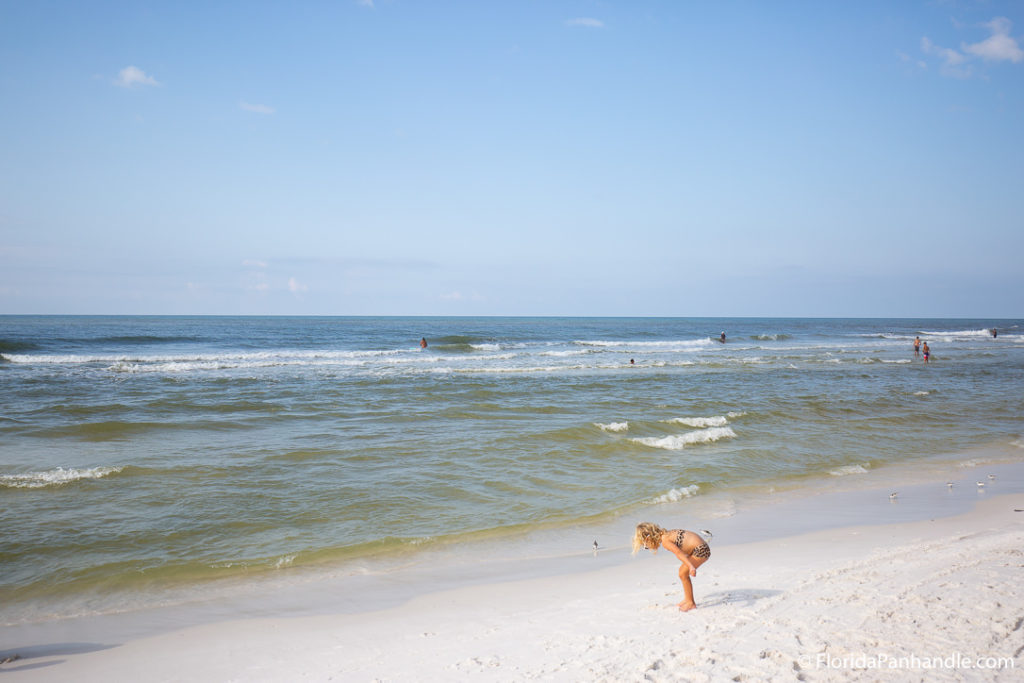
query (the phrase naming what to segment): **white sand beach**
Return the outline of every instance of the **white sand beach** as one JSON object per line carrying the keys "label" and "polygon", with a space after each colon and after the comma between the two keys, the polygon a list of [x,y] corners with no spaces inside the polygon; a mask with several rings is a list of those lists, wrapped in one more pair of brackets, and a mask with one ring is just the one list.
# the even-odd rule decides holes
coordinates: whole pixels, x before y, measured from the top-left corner
{"label": "white sand beach", "polygon": [[[435,680],[669,681],[682,680],[1020,680],[1024,641],[1024,493],[982,497],[968,514],[916,522],[830,529],[778,539],[716,547],[694,581],[698,610],[680,614],[675,605],[681,598],[676,559],[666,552],[644,554],[598,570],[458,588],[421,595],[399,606],[373,612],[290,618],[252,618],[204,624],[119,643],[5,643],[3,650],[21,657],[0,667],[6,681],[412,681]],[[629,554],[624,545],[600,551]]]}

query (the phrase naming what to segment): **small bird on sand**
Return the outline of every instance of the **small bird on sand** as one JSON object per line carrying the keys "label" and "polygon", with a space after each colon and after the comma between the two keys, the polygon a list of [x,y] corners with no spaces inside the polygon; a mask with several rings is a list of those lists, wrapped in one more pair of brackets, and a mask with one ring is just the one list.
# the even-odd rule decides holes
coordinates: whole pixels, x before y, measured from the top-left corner
{"label": "small bird on sand", "polygon": [[979,482],[976,482],[978,488],[983,488],[985,485],[986,484],[982,481],[977,481]]}
{"label": "small bird on sand", "polygon": [[952,482],[947,482],[947,486],[950,490],[951,489],[954,487],[954,483]]}
{"label": "small bird on sand", "polygon": [[713,533],[709,530],[705,529],[700,529],[701,533],[709,539],[713,537]]}
{"label": "small bird on sand", "polygon": [[894,492],[890,494],[889,497],[892,500],[896,500],[898,496],[898,492]]}
{"label": "small bird on sand", "polygon": [[993,480],[997,477],[993,474],[989,474],[988,477],[989,480]]}
{"label": "small bird on sand", "polygon": [[597,540],[594,540],[593,545],[593,549],[595,552],[599,549],[599,545]]}

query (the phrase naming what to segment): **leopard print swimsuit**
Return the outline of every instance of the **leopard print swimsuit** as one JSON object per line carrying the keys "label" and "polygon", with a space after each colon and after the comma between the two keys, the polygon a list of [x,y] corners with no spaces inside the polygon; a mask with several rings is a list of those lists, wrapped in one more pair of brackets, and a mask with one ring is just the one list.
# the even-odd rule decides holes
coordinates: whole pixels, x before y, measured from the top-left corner
{"label": "leopard print swimsuit", "polygon": [[[711,551],[706,542],[703,542],[694,549],[691,554],[693,557],[707,559],[710,557]],[[683,539],[685,534],[685,530],[678,530],[676,537],[675,542],[678,547],[682,548]]]}

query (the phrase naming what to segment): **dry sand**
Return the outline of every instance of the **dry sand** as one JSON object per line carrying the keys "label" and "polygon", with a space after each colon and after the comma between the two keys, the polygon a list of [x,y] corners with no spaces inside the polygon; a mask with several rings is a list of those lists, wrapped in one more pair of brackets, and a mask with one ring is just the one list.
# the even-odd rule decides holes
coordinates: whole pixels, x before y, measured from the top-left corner
{"label": "dry sand", "polygon": [[[675,605],[682,598],[676,559],[665,551],[594,571],[469,587],[423,595],[399,607],[368,613],[292,618],[248,619],[197,626],[114,645],[25,643],[18,660],[0,666],[4,683],[27,681],[395,681],[472,680],[476,681],[961,680],[1024,681],[1024,511],[1024,493],[985,498],[968,514],[931,521],[834,529],[768,541],[716,547],[694,581],[698,610],[680,614]],[[624,545],[601,552],[628,553]]]}

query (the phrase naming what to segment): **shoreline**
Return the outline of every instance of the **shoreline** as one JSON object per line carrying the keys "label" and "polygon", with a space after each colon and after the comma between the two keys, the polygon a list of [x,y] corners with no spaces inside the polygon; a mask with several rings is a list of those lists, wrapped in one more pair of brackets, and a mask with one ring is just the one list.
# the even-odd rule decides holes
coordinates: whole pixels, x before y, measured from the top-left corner
{"label": "shoreline", "polygon": [[[314,680],[324,680],[334,671],[364,678],[379,674],[369,653],[389,651],[388,637],[404,639],[410,647],[431,640],[449,655],[463,650],[456,640],[487,640],[465,625],[483,619],[508,643],[489,642],[489,647],[509,651],[499,662],[526,656],[534,639],[561,615],[580,612],[589,616],[568,629],[569,640],[582,647],[579,633],[590,633],[587,653],[599,646],[598,625],[620,638],[629,638],[629,630],[607,621],[603,608],[587,607],[588,596],[614,595],[618,617],[644,631],[654,613],[668,619],[680,592],[675,560],[662,551],[657,558],[630,558],[626,545],[636,515],[601,525],[615,541],[599,550],[511,560],[468,561],[468,549],[431,568],[428,562],[375,575],[339,577],[313,576],[270,594],[124,613],[7,627],[1,659],[16,653],[22,658],[0,667],[13,680],[97,679],[148,671],[149,660],[166,661],[166,680],[294,679],[293,667],[304,667]],[[877,487],[825,492],[737,511],[734,516],[714,518],[713,561],[705,565],[694,582],[699,608],[694,614],[706,629],[718,627],[701,614],[742,612],[761,603],[791,601],[793,586],[833,562],[846,563],[833,575],[852,581],[866,555],[898,557],[905,566],[885,576],[891,586],[918,579],[909,569],[920,562],[900,543],[923,543],[921,552],[946,566],[942,552],[961,554],[984,540],[978,552],[999,555],[999,547],[985,538],[1014,536],[1008,547],[1019,547],[1024,540],[1024,508],[1024,462],[1008,462],[963,468],[952,492],[933,476],[909,486],[900,477],[901,492],[895,501]],[[433,671],[439,677],[474,671],[500,679],[527,677],[521,663],[515,671],[473,655],[483,663]],[[642,511],[654,521],[684,520],[681,502]],[[425,661],[379,672],[398,680],[414,678],[440,654]],[[266,649],[281,652],[285,663],[254,672],[246,662],[266,659]],[[577,671],[580,675],[643,677],[625,672],[626,663],[611,658],[609,673]],[[967,533],[964,547],[941,549],[941,539]],[[983,472],[997,475],[984,489],[972,490],[968,485]],[[377,645],[356,646],[368,628],[382,639]],[[757,574],[750,565],[765,565],[769,580],[763,584],[750,583]],[[435,621],[459,636],[428,636]],[[570,672],[544,668],[546,677],[571,679]],[[224,652],[248,653],[242,660],[227,660]],[[564,651],[566,661],[580,660],[584,653]],[[595,530],[593,526],[570,530],[575,537]],[[328,651],[340,655],[328,665],[321,660]],[[806,606],[787,603],[788,611],[807,611]],[[824,613],[804,614],[801,620],[824,618]],[[867,537],[873,542],[855,552],[858,542]],[[177,657],[195,662],[184,666],[170,661]],[[328,648],[322,632],[334,634]],[[319,642],[325,651],[317,655],[313,645]]]}
{"label": "shoreline", "polygon": [[[126,636],[149,635],[151,631],[231,616],[308,615],[332,612],[364,612],[376,608],[375,595],[384,594],[388,604],[397,604],[423,594],[468,585],[530,577],[569,574],[621,562],[635,523],[642,520],[713,531],[712,547],[846,526],[910,521],[965,512],[986,492],[1024,491],[1024,449],[1014,442],[980,446],[970,451],[863,469],[854,474],[824,475],[788,482],[781,489],[771,482],[740,488],[713,490],[672,501],[653,502],[574,523],[554,523],[502,533],[485,534],[472,541],[448,541],[331,563],[303,565],[207,581],[128,591],[110,596],[56,596],[23,603],[40,607],[34,615],[28,606],[19,614],[17,605],[3,614],[4,628],[46,629],[47,625],[93,621],[124,622]],[[998,486],[978,491],[973,484],[975,475],[984,478],[990,470],[998,472]],[[953,490],[941,485],[951,478],[958,482]],[[897,501],[887,497],[895,488],[902,491]],[[593,541],[599,542],[600,553],[593,553]]]}

